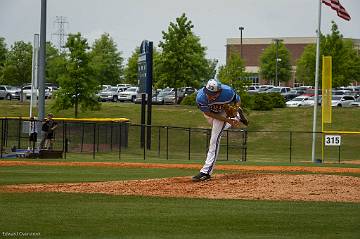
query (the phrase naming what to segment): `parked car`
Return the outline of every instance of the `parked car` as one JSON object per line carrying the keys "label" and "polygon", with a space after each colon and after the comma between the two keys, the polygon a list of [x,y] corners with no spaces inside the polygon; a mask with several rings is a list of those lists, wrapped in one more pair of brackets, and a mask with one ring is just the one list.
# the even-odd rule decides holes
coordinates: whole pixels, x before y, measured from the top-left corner
{"label": "parked car", "polygon": [[272,88],[267,90],[261,93],[278,93],[282,95],[284,97],[285,101],[290,100],[292,98],[294,98],[293,95],[288,95],[288,94],[291,90],[291,88],[289,87],[274,87]]}
{"label": "parked car", "polygon": [[[314,106],[314,98],[316,97],[312,96],[311,97],[307,97],[309,98],[303,102],[302,105],[303,106],[305,107],[310,106]],[[318,105],[321,105],[322,103],[322,95],[318,95]],[[305,96],[307,95],[303,95],[301,96]]]}
{"label": "parked car", "polygon": [[0,85],[0,98],[3,99],[11,100],[14,99],[20,99],[20,95],[21,89],[17,87],[6,85]]}
{"label": "parked car", "polygon": [[336,90],[332,90],[332,95],[350,95],[351,93],[351,91],[349,90],[342,89],[338,89]]}
{"label": "parked car", "polygon": [[174,90],[174,88],[166,88],[164,89],[155,96],[152,99],[152,103],[155,104],[164,104],[164,99],[167,95],[171,94]]}
{"label": "parked car", "polygon": [[[315,89],[309,88],[307,89],[306,89],[305,93],[302,95],[313,96],[315,95]],[[320,89],[318,89],[318,95],[322,95],[322,90]]]}
{"label": "parked car", "polygon": [[248,94],[255,94],[259,92],[260,88],[261,87],[254,85],[250,85],[252,86],[248,86],[246,90]]}
{"label": "parked car", "polygon": [[180,94],[183,94],[184,98],[185,97],[192,94],[193,93],[197,92],[197,90],[195,88],[191,87],[184,87],[180,88]]}
{"label": "parked car", "polygon": [[309,88],[299,87],[295,87],[290,90],[292,91],[297,91],[295,92],[299,95],[301,95],[305,94],[307,89],[311,89]]}
{"label": "parked car", "polygon": [[350,104],[351,107],[360,107],[360,97],[358,97],[355,101]]}
{"label": "parked car", "polygon": [[51,91],[49,92],[53,93],[59,89],[59,86],[53,83],[45,83],[45,87],[46,87]]}
{"label": "parked car", "polygon": [[355,100],[356,99],[352,96],[346,95],[336,95],[332,97],[331,104],[332,106],[343,107],[350,107],[351,105]]}
{"label": "parked car", "polygon": [[122,102],[127,101],[129,101],[134,102],[139,91],[139,87],[130,87],[128,88],[124,91],[120,93],[119,94],[118,100]]}
{"label": "parked car", "polygon": [[[142,93],[138,93],[136,96],[135,100],[134,101],[135,104],[141,104],[142,98]],[[153,89],[152,94],[152,96],[153,98],[157,96],[157,94],[162,90],[160,89]],[[147,104],[147,93],[145,97],[145,101]]]}
{"label": "parked car", "polygon": [[103,91],[111,88],[112,87],[114,86],[108,85],[101,85],[101,91]]}
{"label": "parked car", "polygon": [[117,87],[112,87],[105,90],[99,92],[98,96],[100,101],[110,101],[117,102],[119,97],[119,94],[124,91],[125,91],[125,88]]}
{"label": "parked car", "polygon": [[273,85],[259,85],[259,87],[258,92],[261,93],[266,91],[270,89],[276,87]]}
{"label": "parked car", "polygon": [[178,92],[178,103],[182,103],[181,102],[185,97],[194,93],[198,91],[195,88],[191,87],[182,87]]}
{"label": "parked car", "polygon": [[[24,99],[30,99],[31,97],[31,85],[27,85],[23,87],[22,88],[22,92]],[[45,86],[45,99],[47,99],[51,97],[51,93],[49,88]],[[40,92],[36,89],[34,89],[33,92],[34,95],[32,96],[36,97],[34,96],[38,97],[39,93]]]}
{"label": "parked car", "polygon": [[175,96],[175,91],[171,91],[173,92],[169,92],[166,96],[165,94],[163,101],[164,101],[164,104],[176,104],[180,103],[179,99],[176,103]]}
{"label": "parked car", "polygon": [[335,95],[350,95],[355,97],[356,98],[360,96],[360,86],[350,86],[348,87],[341,87],[334,89],[333,88],[332,94]]}
{"label": "parked car", "polygon": [[307,96],[300,96],[296,97],[291,100],[286,102],[286,106],[289,107],[299,107],[304,106],[304,101],[308,100],[310,98]]}
{"label": "parked car", "polygon": [[55,92],[59,89],[57,86],[47,86],[47,87],[49,90],[49,97],[52,98],[53,97]]}
{"label": "parked car", "polygon": [[170,91],[164,98],[164,104],[180,104],[183,99],[187,96],[197,91],[196,90],[196,89],[192,87],[183,87],[177,90],[177,100],[175,100],[175,90]]}
{"label": "parked car", "polygon": [[283,94],[287,93],[292,89],[289,87],[274,87],[270,89],[264,92],[268,93],[278,93]]}
{"label": "parked car", "polygon": [[293,89],[288,92],[282,95],[284,96],[286,101],[289,101],[303,94],[304,92],[300,90],[293,90]]}

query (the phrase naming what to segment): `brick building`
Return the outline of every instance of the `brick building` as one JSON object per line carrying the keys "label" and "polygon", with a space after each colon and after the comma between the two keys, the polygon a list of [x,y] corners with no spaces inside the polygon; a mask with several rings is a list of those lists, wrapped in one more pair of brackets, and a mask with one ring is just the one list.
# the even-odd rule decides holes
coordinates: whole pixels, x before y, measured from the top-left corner
{"label": "brick building", "polygon": [[[253,84],[268,84],[270,83],[260,77],[258,73],[259,71],[260,60],[260,56],[265,48],[274,43],[274,38],[242,38],[242,56],[245,61],[246,71],[255,74],[250,78],[253,82]],[[301,85],[303,84],[301,82],[297,82],[295,77],[296,67],[296,61],[299,59],[303,52],[305,47],[309,44],[316,44],[316,37],[285,37],[283,38],[277,38],[282,40],[282,42],[287,48],[290,52],[291,56],[292,72],[292,76],[290,81],[285,84],[291,87]],[[226,46],[226,59],[229,59],[230,53],[236,53],[241,55],[241,44],[240,38],[228,38]],[[360,39],[350,39],[354,42],[354,47],[360,55]]]}

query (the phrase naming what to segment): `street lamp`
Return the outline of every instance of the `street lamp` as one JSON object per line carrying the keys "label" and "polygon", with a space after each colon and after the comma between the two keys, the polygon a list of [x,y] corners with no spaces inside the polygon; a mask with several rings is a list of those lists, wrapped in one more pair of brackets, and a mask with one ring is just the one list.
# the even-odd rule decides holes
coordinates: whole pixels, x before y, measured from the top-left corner
{"label": "street lamp", "polygon": [[244,27],[239,27],[240,33],[240,54],[241,58],[243,58],[243,54],[242,39],[242,32],[244,29]]}
{"label": "street lamp", "polygon": [[276,65],[275,80],[274,85],[277,86],[278,84],[278,62],[282,60],[278,58],[278,48],[279,42],[284,41],[281,39],[273,39],[273,40],[276,44]]}

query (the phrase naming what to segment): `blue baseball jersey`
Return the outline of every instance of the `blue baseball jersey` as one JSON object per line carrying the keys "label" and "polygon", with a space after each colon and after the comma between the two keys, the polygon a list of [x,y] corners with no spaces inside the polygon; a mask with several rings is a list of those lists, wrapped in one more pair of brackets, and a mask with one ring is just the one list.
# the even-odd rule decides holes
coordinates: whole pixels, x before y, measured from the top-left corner
{"label": "blue baseball jersey", "polygon": [[199,108],[202,112],[206,112],[219,113],[223,112],[224,108],[224,104],[228,104],[234,102],[239,102],[240,100],[240,96],[236,94],[236,92],[230,87],[226,85],[222,84],[220,89],[222,89],[220,95],[214,100],[213,101],[209,101],[203,88],[200,89],[197,94],[196,101]]}

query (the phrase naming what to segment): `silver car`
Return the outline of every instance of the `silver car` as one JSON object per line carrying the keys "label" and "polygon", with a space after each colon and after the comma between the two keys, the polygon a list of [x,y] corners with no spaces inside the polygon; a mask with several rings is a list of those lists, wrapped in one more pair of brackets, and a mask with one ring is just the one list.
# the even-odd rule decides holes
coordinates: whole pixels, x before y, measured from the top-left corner
{"label": "silver car", "polygon": [[11,100],[14,99],[20,99],[20,95],[21,89],[17,87],[6,85],[0,85],[0,98],[3,99]]}
{"label": "silver car", "polygon": [[356,101],[354,100],[356,99],[352,96],[346,95],[336,95],[332,97],[331,104],[332,106],[343,107],[350,107],[352,102]]}
{"label": "silver car", "polygon": [[291,100],[286,102],[286,106],[289,107],[299,107],[304,106],[304,102],[308,100],[310,98],[307,96],[298,96]]}

